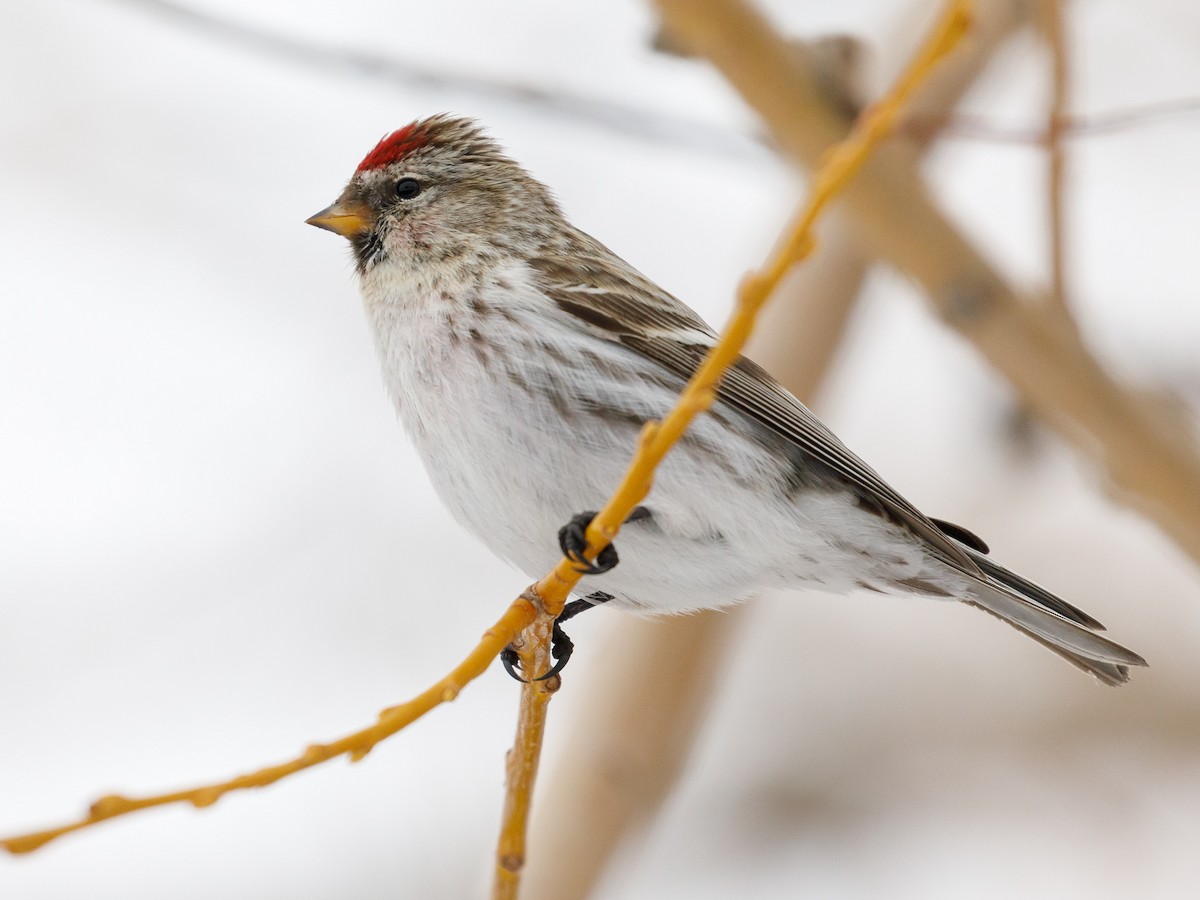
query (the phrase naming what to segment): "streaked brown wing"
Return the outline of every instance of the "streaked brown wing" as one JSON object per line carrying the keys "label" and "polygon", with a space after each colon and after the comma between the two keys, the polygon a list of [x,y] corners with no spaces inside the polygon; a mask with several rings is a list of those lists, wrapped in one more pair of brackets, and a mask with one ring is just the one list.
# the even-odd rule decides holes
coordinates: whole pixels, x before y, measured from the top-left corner
{"label": "streaked brown wing", "polygon": [[[564,311],[587,325],[600,337],[620,343],[685,380],[692,376],[717,337],[710,327],[688,307],[641,276],[635,280],[623,277],[602,256],[592,259],[573,256],[569,260],[544,257],[530,261],[544,292]],[[920,537],[933,552],[954,567],[978,577],[983,574],[971,557],[843,444],[800,401],[779,385],[766,371],[748,359],[742,358],[728,371],[717,391],[719,400],[791,443],[845,482],[856,493],[886,517],[903,525]],[[581,275],[589,283],[580,285]]]}

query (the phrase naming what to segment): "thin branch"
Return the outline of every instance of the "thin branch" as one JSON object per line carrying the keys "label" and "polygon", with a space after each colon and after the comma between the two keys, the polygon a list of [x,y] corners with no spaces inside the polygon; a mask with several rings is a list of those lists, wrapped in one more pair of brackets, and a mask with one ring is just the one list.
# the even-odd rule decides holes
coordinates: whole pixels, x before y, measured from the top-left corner
{"label": "thin branch", "polygon": [[533,820],[530,859],[522,894],[530,900],[582,900],[591,896],[611,857],[632,829],[649,819],[668,794],[684,765],[716,684],[726,670],[723,661],[736,641],[735,624],[744,620],[745,606],[725,611],[703,611],[692,615],[651,618],[620,617],[600,646],[590,647],[603,666],[590,683],[572,682],[571,704],[579,712],[550,772]]}
{"label": "thin branch", "polygon": [[[1064,115],[1059,132],[1064,139],[1087,138],[1110,135],[1163,120],[1200,115],[1200,98],[1187,97],[1161,101],[1088,115]],[[906,125],[906,133],[920,134],[926,129],[943,128],[946,138],[1026,145],[1043,145],[1046,139],[1045,127],[1028,127],[1004,125],[984,117],[960,113],[953,116],[924,118],[918,116]]]}
{"label": "thin branch", "polygon": [[[532,681],[522,685],[516,735],[513,749],[509,751],[506,764],[506,795],[497,850],[493,894],[494,900],[514,900],[518,895],[521,874],[526,856],[526,833],[550,698],[560,688],[561,680],[557,675],[544,681]],[[553,621],[549,616],[540,616],[524,633],[515,648],[520,656],[523,671],[529,673],[547,671],[552,664],[550,645]]]}
{"label": "thin branch", "polygon": [[1069,61],[1064,22],[1064,10],[1067,0],[1041,0],[1042,27],[1051,58],[1052,90],[1045,131],[1045,147],[1047,155],[1047,201],[1050,238],[1050,290],[1047,307],[1062,318],[1064,326],[1073,327],[1066,282],[1065,216],[1066,162],[1063,139],[1069,90]]}
{"label": "thin branch", "polygon": [[14,854],[32,852],[59,837],[138,810],[177,803],[189,803],[198,808],[209,806],[231,791],[266,786],[298,772],[343,755],[355,763],[364,757],[380,742],[400,731],[439,705],[453,701],[465,686],[482,674],[505,646],[512,642],[536,617],[535,605],[522,596],[513,602],[500,620],[487,631],[477,646],[451,673],[412,700],[383,710],[375,724],[329,743],[312,745],[294,759],[225,781],[170,793],[142,798],[109,795],[96,800],[85,817],[73,823],[0,841],[0,847]]}

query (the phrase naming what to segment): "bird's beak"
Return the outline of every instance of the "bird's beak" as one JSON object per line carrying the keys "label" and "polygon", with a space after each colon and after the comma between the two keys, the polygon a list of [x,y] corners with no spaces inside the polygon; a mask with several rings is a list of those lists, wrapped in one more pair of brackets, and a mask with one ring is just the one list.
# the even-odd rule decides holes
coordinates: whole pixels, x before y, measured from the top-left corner
{"label": "bird's beak", "polygon": [[370,207],[360,202],[339,200],[330,206],[307,219],[306,223],[335,233],[347,239],[351,239],[371,229],[374,224],[374,216]]}

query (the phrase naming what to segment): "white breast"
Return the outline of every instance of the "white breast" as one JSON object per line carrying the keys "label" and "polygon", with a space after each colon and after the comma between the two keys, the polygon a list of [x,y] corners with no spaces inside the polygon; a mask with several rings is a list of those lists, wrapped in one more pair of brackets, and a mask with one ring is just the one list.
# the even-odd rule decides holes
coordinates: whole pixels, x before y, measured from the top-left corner
{"label": "white breast", "polygon": [[[665,414],[675,400],[675,392],[637,375],[644,362],[626,348],[587,333],[536,290],[523,267],[503,269],[484,282],[418,279],[394,266],[380,267],[364,279],[363,292],[389,392],[442,500],[464,526],[531,577],[539,577],[560,559],[556,531],[575,513],[600,507],[618,484],[633,451],[640,421]],[[602,590],[617,597],[617,604],[660,613],[729,605],[759,588],[812,585],[842,592],[879,577],[871,558],[888,559],[888,574],[919,574],[923,553],[838,493],[786,496],[786,464],[756,441],[723,429],[712,417],[700,417],[661,467],[649,500],[653,519],[628,525],[617,539],[622,564],[606,575],[583,579],[580,592]]]}

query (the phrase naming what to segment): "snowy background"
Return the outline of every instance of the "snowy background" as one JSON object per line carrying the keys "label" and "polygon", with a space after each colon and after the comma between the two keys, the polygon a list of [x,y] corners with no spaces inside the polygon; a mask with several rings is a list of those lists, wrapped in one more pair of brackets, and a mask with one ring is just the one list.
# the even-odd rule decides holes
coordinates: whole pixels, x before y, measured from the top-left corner
{"label": "snowy background", "polygon": [[[150,793],[234,775],[359,727],[449,669],[526,581],[466,538],[438,505],[383,393],[343,242],[302,222],[331,200],[374,140],[410,119],[445,109],[475,116],[560,197],[573,220],[719,324],[741,273],[761,259],[797,199],[795,176],[749,139],[752,117],[707,66],[651,53],[652,17],[642,2],[196,2],[194,7],[323,46],[367,50],[437,72],[547,86],[696,125],[685,142],[650,138],[484,92],[385,80],[236,44],[140,2],[10,1],[0,5],[0,713],[0,834],[71,820],[103,792]],[[1010,393],[896,276],[879,273],[820,409],[844,438],[921,507],[982,533],[998,557],[1089,610],[1153,664],[1120,691],[1105,690],[983,615],[942,604],[874,597],[777,596],[746,608],[723,686],[689,771],[656,825],[618,865],[602,897],[1189,897],[1200,875],[1200,575],[1155,529],[1106,498],[1093,470],[1048,434],[1017,444],[1006,432]],[[355,767],[338,760],[264,791],[230,796],[205,812],[173,807],[106,824],[23,858],[0,857],[0,895],[9,898],[458,898],[480,894],[499,816],[503,752],[511,740],[517,691],[498,670]],[[1200,405],[1199,120],[1193,116],[1072,143],[1072,280],[1088,337],[1128,378],[1170,386]],[[1200,93],[1200,7],[1186,0],[1075,3],[1076,111],[1088,113]],[[952,214],[1023,287],[1044,281],[1043,160],[1033,148],[955,141],[931,159],[931,180]],[[1005,124],[1034,125],[1042,110],[1044,61],[1029,38],[1014,44],[968,105]],[[902,2],[777,2],[771,11],[795,35],[850,31],[876,44],[907,28]],[[576,679],[601,676],[588,644],[612,623],[601,612],[576,628]],[[580,710],[567,688],[553,706],[548,756]]]}

